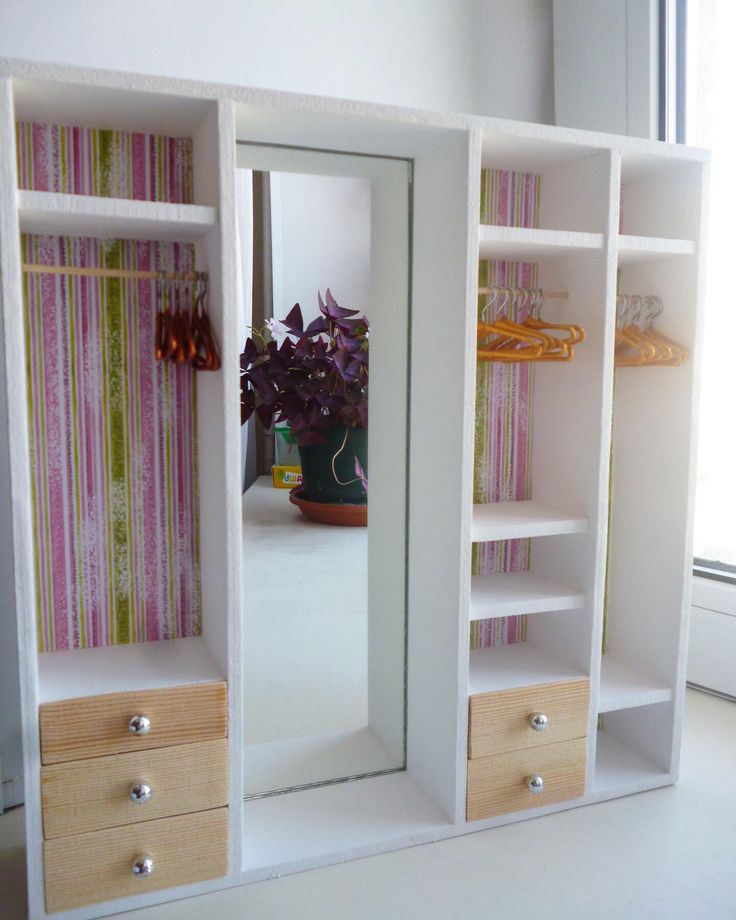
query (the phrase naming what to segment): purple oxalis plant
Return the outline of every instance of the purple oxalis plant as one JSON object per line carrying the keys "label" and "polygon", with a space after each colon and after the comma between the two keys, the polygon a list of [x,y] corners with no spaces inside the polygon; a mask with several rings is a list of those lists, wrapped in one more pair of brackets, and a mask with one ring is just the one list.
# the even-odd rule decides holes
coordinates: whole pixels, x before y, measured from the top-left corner
{"label": "purple oxalis plant", "polygon": [[[324,299],[318,294],[320,316],[305,326],[298,302],[278,325],[287,334],[280,345],[256,333],[260,343],[250,336],[240,357],[241,391],[241,425],[255,413],[266,429],[276,422],[288,421],[300,447],[325,442],[324,431],[335,425],[368,427],[368,356],[369,322],[356,311],[340,307],[328,288]],[[277,324],[271,322],[267,325],[272,331]]]}

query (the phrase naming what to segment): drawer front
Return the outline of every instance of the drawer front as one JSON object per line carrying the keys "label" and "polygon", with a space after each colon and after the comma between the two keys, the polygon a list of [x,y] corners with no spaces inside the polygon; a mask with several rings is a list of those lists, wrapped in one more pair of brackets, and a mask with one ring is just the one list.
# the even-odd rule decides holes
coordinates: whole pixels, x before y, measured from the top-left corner
{"label": "drawer front", "polygon": [[148,751],[114,755],[88,760],[43,766],[41,773],[41,784],[44,836],[48,839],[220,807],[227,805],[227,739]]}
{"label": "drawer front", "polygon": [[[44,862],[46,909],[49,913],[220,877],[227,873],[227,808],[157,820],[133,826],[93,832],[44,842]],[[134,875],[133,864],[145,856],[153,860],[153,872],[148,875]]]}
{"label": "drawer front", "polygon": [[[515,751],[468,761],[467,820],[472,821],[576,798],[584,795],[587,742],[585,737],[529,750]],[[541,776],[544,784],[541,792],[531,792],[526,784],[532,775]]]}
{"label": "drawer front", "polygon": [[[39,709],[42,764],[79,760],[111,754],[145,750],[224,738],[227,734],[227,686],[225,681],[165,689],[121,693],[61,701],[42,705]],[[134,734],[129,729],[129,721],[137,715],[146,715],[150,721],[150,730],[144,734]]]}
{"label": "drawer front", "polygon": [[[581,678],[563,682],[525,687],[471,696],[469,702],[469,737],[468,756],[470,760],[503,752],[543,746],[565,740],[582,737],[587,734],[589,703],[589,679]],[[546,727],[542,730],[534,730],[529,720],[538,712],[547,717]]]}

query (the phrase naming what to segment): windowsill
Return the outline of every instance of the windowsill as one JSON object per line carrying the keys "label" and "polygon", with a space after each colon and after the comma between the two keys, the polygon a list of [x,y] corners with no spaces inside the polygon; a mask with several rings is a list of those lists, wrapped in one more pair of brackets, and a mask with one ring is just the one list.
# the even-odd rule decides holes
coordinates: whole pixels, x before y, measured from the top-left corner
{"label": "windowsill", "polygon": [[736,617],[736,582],[732,579],[717,579],[710,577],[702,577],[696,572],[693,582],[691,602],[693,606]]}

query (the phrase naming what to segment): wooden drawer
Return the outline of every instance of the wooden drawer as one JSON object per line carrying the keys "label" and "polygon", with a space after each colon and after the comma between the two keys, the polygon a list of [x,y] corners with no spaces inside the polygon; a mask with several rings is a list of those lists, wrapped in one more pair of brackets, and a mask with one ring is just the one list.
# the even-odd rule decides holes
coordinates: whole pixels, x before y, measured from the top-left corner
{"label": "wooden drawer", "polygon": [[[122,754],[69,763],[53,764],[42,767],[41,784],[44,836],[48,839],[225,806],[227,802],[227,739],[148,751]],[[153,792],[148,800],[135,802],[131,797],[131,788],[140,783],[146,783]]]}
{"label": "wooden drawer", "polygon": [[[227,686],[225,681],[164,689],[121,693],[67,700],[42,705],[39,709],[42,763],[47,764],[78,760],[112,754],[144,750],[224,738],[227,734]],[[142,736],[129,732],[129,720],[138,713],[150,717],[150,731]]]}
{"label": "wooden drawer", "polygon": [[[489,756],[501,752],[540,747],[565,740],[582,737],[587,734],[589,703],[589,681],[586,677],[563,682],[525,687],[470,696],[469,702],[469,732],[468,759]],[[536,713],[542,713],[548,717],[547,728],[536,732],[530,725],[530,717]]]}
{"label": "wooden drawer", "polygon": [[[467,820],[472,821],[576,798],[584,795],[587,742],[585,737],[542,747],[535,750],[520,750],[468,761]],[[531,793],[527,787],[527,779],[534,774],[542,775],[544,782],[543,792]]]}
{"label": "wooden drawer", "polygon": [[[227,808],[145,822],[132,826],[99,831],[44,842],[44,862],[46,909],[49,913],[219,877],[227,874]],[[146,877],[133,875],[133,862],[145,855],[153,858],[153,873]]]}

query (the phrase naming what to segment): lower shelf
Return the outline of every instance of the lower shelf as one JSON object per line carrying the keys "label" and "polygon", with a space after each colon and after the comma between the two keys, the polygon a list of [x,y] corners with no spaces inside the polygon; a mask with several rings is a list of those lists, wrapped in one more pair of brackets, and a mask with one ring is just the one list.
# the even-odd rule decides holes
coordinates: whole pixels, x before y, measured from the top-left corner
{"label": "lower shelf", "polygon": [[470,621],[523,614],[578,609],[585,606],[585,596],[573,588],[561,584],[553,580],[527,572],[516,572],[497,575],[476,575],[471,578],[471,588]]}
{"label": "lower shelf", "polygon": [[305,866],[314,867],[390,849],[400,840],[403,847],[446,836],[451,826],[439,811],[413,785],[405,771],[383,776],[324,786],[293,793],[248,801],[244,804],[243,873],[264,871],[264,876]]}
{"label": "lower shelf", "polygon": [[538,684],[558,682],[586,676],[584,672],[567,661],[552,654],[545,649],[540,648],[527,641],[509,645],[470,650],[469,695]]}
{"label": "lower shelf", "polygon": [[662,682],[641,673],[609,654],[603,656],[601,664],[601,675],[598,711],[602,713],[671,701],[673,696],[672,690]]}
{"label": "lower shelf", "polygon": [[398,768],[402,765],[369,728],[365,727],[358,730],[310,735],[305,737],[245,745],[245,790],[247,797],[332,780]]}

